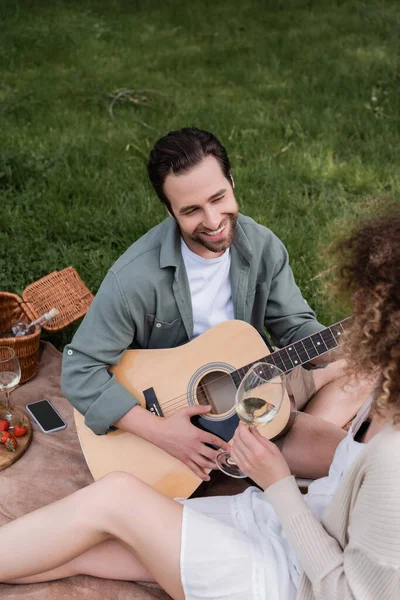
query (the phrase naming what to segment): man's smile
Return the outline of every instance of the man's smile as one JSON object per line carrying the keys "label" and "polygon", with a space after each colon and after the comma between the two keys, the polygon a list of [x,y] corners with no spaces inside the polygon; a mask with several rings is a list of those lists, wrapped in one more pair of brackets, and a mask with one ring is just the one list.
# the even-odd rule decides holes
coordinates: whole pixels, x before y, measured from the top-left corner
{"label": "man's smile", "polygon": [[202,231],[201,233],[206,235],[210,237],[217,238],[221,236],[225,230],[226,226],[226,222],[224,225],[220,226],[217,230],[211,231],[212,230],[206,231]]}

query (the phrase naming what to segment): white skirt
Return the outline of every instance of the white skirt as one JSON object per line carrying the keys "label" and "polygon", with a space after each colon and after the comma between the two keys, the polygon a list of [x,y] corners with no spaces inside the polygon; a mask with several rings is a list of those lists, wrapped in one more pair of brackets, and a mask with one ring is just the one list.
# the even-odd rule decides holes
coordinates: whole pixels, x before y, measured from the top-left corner
{"label": "white skirt", "polygon": [[[199,498],[183,501],[184,507],[180,562],[182,584],[186,600],[294,600],[300,581],[300,568],[294,551],[281,527],[275,512],[263,492],[252,486],[240,495],[232,496]],[[320,520],[346,470],[360,454],[364,445],[354,441],[352,428],[336,449],[335,456],[328,475],[312,483],[304,499],[316,518]]]}
{"label": "white skirt", "polygon": [[293,600],[296,595],[296,589],[291,576],[292,564],[290,558],[292,552],[284,535],[274,511],[262,492],[253,486],[242,494],[234,496],[200,498],[184,501],[181,553],[181,577],[186,600]]}

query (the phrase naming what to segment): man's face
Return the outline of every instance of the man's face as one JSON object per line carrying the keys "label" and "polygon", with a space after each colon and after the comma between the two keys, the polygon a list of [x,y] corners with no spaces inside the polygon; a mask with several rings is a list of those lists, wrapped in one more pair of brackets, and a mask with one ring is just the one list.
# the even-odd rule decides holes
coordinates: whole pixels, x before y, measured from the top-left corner
{"label": "man's face", "polygon": [[238,208],[231,184],[225,177],[217,160],[212,156],[208,156],[186,173],[177,175],[171,174],[166,177],[164,184],[164,192],[170,201],[174,216],[180,228],[182,237],[189,248],[203,258],[214,258],[220,255],[232,244],[238,212]]}

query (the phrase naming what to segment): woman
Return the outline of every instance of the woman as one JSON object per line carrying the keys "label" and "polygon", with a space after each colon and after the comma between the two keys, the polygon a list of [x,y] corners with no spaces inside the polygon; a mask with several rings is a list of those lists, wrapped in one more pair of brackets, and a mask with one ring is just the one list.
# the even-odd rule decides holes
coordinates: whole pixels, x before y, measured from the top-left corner
{"label": "woman", "polygon": [[[190,500],[180,503],[165,497],[128,474],[115,473],[55,503],[40,509],[2,527],[0,551],[0,581],[14,583],[44,581],[82,573],[108,578],[141,581],[157,581],[175,600],[220,599],[241,600],[354,598],[358,600],[399,598],[400,584],[400,368],[400,216],[373,220],[363,225],[340,247],[345,266],[341,269],[342,287],[352,292],[355,316],[349,343],[344,347],[352,372],[367,376],[379,374],[374,397],[363,406],[349,432],[338,445],[328,478],[314,481],[305,497],[301,495],[282,455],[275,445],[240,424],[234,438],[232,456],[237,463],[265,492],[252,487],[239,496]],[[354,436],[369,412],[373,419],[364,443],[355,442]]]}

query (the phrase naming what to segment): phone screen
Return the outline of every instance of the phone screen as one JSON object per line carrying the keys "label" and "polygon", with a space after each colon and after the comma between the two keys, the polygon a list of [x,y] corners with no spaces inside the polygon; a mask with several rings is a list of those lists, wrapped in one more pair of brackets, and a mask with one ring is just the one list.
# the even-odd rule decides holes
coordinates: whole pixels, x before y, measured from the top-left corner
{"label": "phone screen", "polygon": [[59,428],[65,425],[64,421],[60,417],[55,411],[51,405],[46,399],[41,401],[29,404],[29,409],[36,419],[38,420],[45,431],[49,431],[54,429]]}

